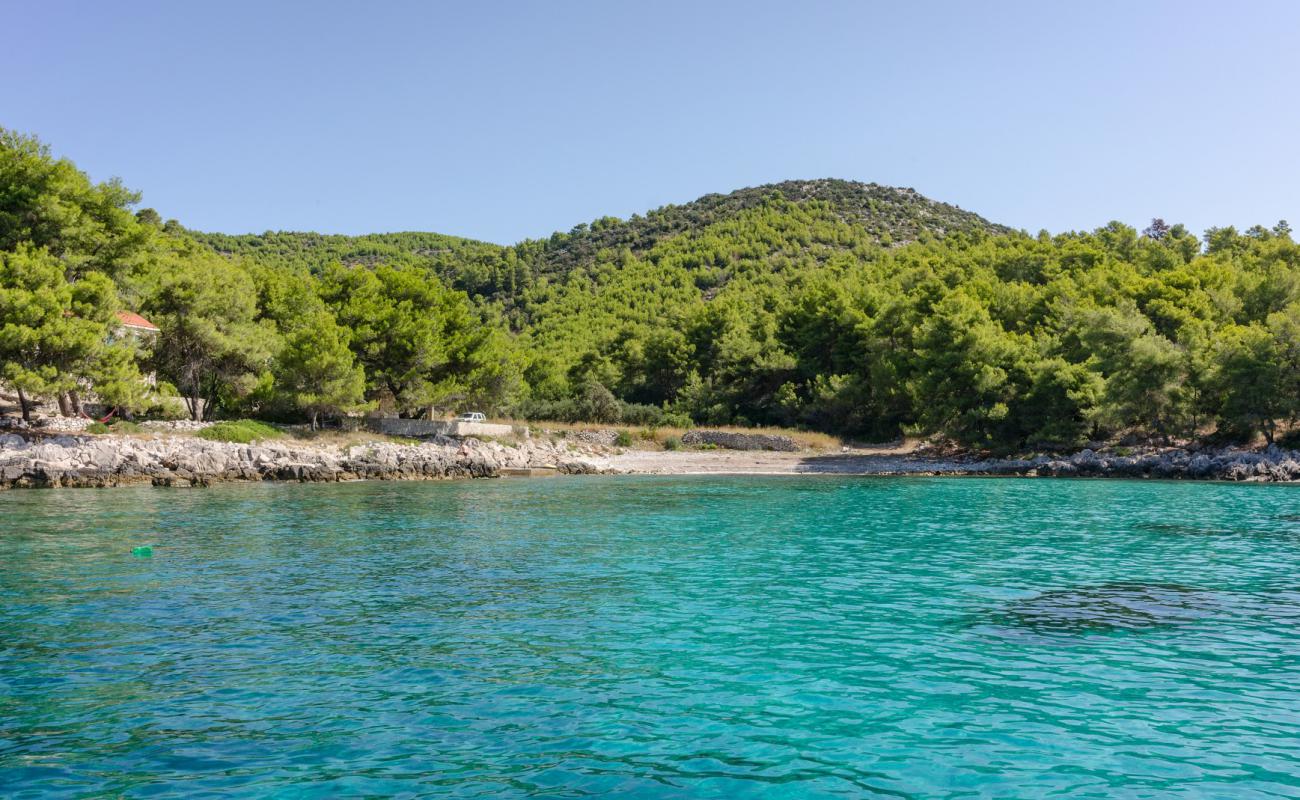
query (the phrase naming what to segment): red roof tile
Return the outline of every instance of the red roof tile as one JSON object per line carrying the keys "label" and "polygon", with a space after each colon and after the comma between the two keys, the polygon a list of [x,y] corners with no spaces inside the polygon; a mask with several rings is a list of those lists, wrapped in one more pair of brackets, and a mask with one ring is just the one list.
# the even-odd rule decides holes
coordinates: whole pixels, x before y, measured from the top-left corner
{"label": "red roof tile", "polygon": [[119,311],[115,313],[119,320],[124,326],[154,331],[159,331],[158,327],[143,317],[132,312],[124,311]]}

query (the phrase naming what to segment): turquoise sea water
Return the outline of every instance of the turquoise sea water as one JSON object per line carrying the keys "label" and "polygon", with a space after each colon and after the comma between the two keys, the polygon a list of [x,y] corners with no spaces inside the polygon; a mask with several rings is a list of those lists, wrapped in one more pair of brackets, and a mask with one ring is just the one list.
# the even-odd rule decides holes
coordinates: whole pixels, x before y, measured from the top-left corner
{"label": "turquoise sea water", "polygon": [[9,492],[0,501],[0,797],[567,797],[624,794],[635,797],[1200,797],[1300,797],[1300,487],[1037,479],[593,478],[539,480]]}

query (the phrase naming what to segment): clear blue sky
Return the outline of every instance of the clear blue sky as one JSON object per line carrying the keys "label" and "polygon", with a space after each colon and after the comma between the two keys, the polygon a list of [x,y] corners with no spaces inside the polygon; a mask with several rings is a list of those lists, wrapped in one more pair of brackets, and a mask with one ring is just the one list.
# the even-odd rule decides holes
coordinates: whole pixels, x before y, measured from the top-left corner
{"label": "clear blue sky", "polygon": [[905,186],[1029,231],[1093,228],[1115,218],[1140,227],[1155,215],[1202,230],[1211,225],[1300,222],[1300,2],[1115,2],[531,2],[81,2],[4,0],[5,44],[0,50],[0,125],[36,134],[98,179],[118,175],[151,206],[193,228],[229,232],[430,230],[504,242],[545,235],[606,214],[622,216],[707,193],[785,179],[831,176]]}

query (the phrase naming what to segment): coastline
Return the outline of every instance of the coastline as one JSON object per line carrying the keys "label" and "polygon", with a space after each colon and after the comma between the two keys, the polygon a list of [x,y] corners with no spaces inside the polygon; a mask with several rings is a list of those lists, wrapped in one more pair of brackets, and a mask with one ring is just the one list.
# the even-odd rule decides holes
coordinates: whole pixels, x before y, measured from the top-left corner
{"label": "coastline", "polygon": [[707,449],[659,450],[619,448],[581,438],[535,437],[511,444],[468,438],[407,443],[379,440],[343,444],[288,440],[243,444],[210,441],[190,436],[53,435],[34,438],[0,433],[0,489],[104,487],[149,485],[179,487],[255,481],[329,482],[363,480],[428,480],[569,474],[663,475],[1011,476],[1135,478],[1269,482],[1300,482],[1300,453],[1272,446],[1264,450],[1151,448],[1138,453],[1083,450],[1067,456],[1045,455],[1024,459],[984,459],[956,456],[935,456],[901,447],[860,448],[841,452]]}
{"label": "coastline", "polygon": [[739,475],[980,476],[1141,478],[1267,482],[1300,482],[1300,451],[1289,451],[1272,446],[1263,450],[1228,448],[1209,449],[1155,448],[1136,454],[1120,455],[1084,449],[1073,454],[1000,459],[919,455],[899,448],[865,449],[834,454],[792,453],[761,451],[629,451],[597,457],[594,462],[601,472],[676,475]]}
{"label": "coastline", "polygon": [[31,439],[11,433],[0,435],[0,489],[43,488],[97,488],[147,485],[177,487],[205,486],[217,483],[269,481],[330,482],[362,480],[428,480],[495,477],[514,471],[546,470],[559,473],[595,471],[593,466],[582,459],[588,449],[534,439],[513,447],[474,439],[433,441],[410,444],[379,440],[345,444],[273,441],[250,444],[228,443],[174,435],[130,436],[96,435],[60,435]]}

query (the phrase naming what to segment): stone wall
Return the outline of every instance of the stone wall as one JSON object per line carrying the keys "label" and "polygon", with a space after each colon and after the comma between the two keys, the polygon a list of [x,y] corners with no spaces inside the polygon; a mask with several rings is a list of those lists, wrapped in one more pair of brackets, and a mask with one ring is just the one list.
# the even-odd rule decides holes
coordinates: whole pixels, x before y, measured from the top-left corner
{"label": "stone wall", "polygon": [[682,444],[693,445],[711,445],[721,448],[735,450],[766,450],[788,452],[794,452],[801,449],[797,443],[787,435],[751,434],[710,430],[690,430],[681,437]]}

